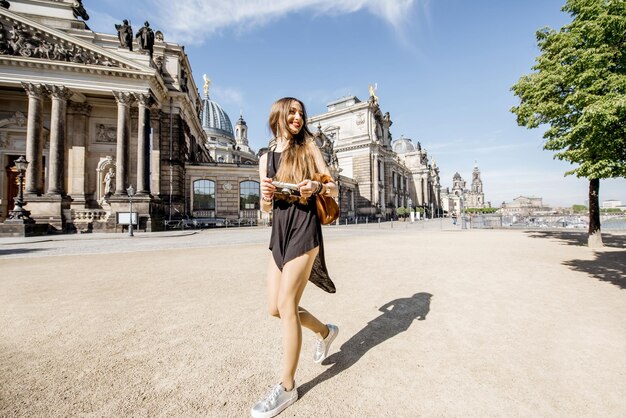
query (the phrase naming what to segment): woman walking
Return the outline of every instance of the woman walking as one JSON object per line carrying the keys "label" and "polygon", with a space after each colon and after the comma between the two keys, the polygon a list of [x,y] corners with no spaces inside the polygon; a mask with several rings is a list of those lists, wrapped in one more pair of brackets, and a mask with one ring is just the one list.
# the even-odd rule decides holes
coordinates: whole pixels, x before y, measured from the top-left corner
{"label": "woman walking", "polygon": [[[323,323],[298,304],[309,280],[329,293],[335,293],[335,287],[327,273],[324,257],[321,225],[316,210],[315,196],[320,193],[335,197],[338,192],[324,159],[306,124],[307,117],[303,103],[296,98],[281,98],[273,104],[269,117],[269,126],[275,138],[270,144],[269,151],[260,158],[259,167],[261,183],[261,209],[266,212],[273,211],[272,231],[269,247],[272,253],[267,276],[268,302],[269,313],[281,320],[282,332],[283,364],[279,383],[274,386],[265,398],[252,407],[251,415],[256,418],[273,418],[298,399],[295,375],[302,343],[302,325],[318,335],[313,357],[315,362],[320,363],[327,357],[330,345],[337,335],[338,329],[335,325]],[[272,181],[295,184],[293,191],[283,186],[277,188]],[[325,182],[312,180],[316,175],[325,174]]]}

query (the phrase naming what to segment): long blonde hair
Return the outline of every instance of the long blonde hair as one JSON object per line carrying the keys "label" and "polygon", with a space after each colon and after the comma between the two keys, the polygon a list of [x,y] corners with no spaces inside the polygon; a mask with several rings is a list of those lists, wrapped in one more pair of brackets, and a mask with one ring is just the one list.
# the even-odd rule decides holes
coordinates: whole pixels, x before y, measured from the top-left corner
{"label": "long blonde hair", "polygon": [[[275,138],[283,133],[287,133],[288,139],[288,145],[282,152],[280,165],[276,174],[276,180],[292,183],[298,183],[306,179],[311,179],[315,173],[319,171],[316,167],[314,153],[316,145],[312,134],[309,130],[307,124],[307,116],[304,104],[298,99],[291,97],[285,97],[276,101],[272,106],[269,117],[269,126]],[[287,120],[292,102],[300,103],[302,110],[302,127],[298,134],[294,135],[289,135]]]}

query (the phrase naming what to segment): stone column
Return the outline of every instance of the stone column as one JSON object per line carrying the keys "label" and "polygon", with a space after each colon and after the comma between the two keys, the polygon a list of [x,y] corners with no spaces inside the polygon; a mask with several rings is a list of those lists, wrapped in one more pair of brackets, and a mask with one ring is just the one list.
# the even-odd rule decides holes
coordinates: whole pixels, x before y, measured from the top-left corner
{"label": "stone column", "polygon": [[135,94],[135,98],[138,103],[138,122],[137,157],[137,194],[150,194],[150,180],[149,176],[150,172],[150,159],[148,142],[150,138],[150,111],[149,107],[152,101],[150,94]]}
{"label": "stone column", "polygon": [[86,207],[86,193],[87,195],[86,181],[87,177],[86,173],[87,160],[86,155],[88,120],[91,110],[91,106],[86,103],[78,103],[71,101],[68,104],[68,128],[72,133],[71,139],[72,143],[68,144],[69,148],[68,155],[69,162],[68,167],[68,190],[65,191],[73,198],[72,205],[78,208],[82,208]]}
{"label": "stone column", "polygon": [[132,94],[128,92],[123,92],[113,91],[118,107],[117,132],[116,165],[116,186],[115,195],[118,196],[126,195],[126,182],[128,161],[127,156],[127,150],[130,139],[130,105],[132,101]]}
{"label": "stone column", "polygon": [[43,169],[43,101],[47,93],[45,87],[39,84],[25,83],[21,84],[28,94],[29,100],[26,142],[26,158],[29,163],[26,174],[25,194],[40,195],[43,193],[43,177],[42,173]]}
{"label": "stone column", "polygon": [[63,170],[65,161],[65,142],[67,110],[67,102],[73,94],[69,89],[63,86],[50,86],[48,89],[52,98],[50,140],[50,163],[47,195],[65,195],[64,187]]}
{"label": "stone column", "polygon": [[382,174],[381,176],[382,188],[379,184],[378,188],[379,188],[378,192],[380,205],[381,205],[381,209],[386,209],[387,201],[386,191],[387,187],[386,188],[385,174],[386,176],[384,158],[380,158],[380,165],[379,170]]}
{"label": "stone column", "polygon": [[372,155],[373,173],[373,178],[372,180],[373,186],[372,205],[374,206],[378,203],[380,203],[379,196],[379,172],[378,155],[375,151]]}
{"label": "stone column", "polygon": [[430,205],[430,200],[431,194],[430,196],[431,190],[430,183],[428,179],[427,175],[424,175],[422,180],[424,185],[423,191],[424,195],[424,204],[428,206]]}

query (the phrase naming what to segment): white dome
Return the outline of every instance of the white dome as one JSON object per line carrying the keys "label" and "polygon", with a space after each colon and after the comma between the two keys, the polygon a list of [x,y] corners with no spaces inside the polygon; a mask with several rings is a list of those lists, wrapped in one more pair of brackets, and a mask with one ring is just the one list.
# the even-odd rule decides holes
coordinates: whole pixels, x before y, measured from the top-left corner
{"label": "white dome", "polygon": [[415,147],[410,139],[402,136],[400,138],[392,142],[392,150],[398,154],[403,154],[414,151]]}
{"label": "white dome", "polygon": [[203,108],[201,118],[203,129],[209,134],[212,132],[230,138],[234,140],[234,133],[231,121],[228,115],[221,107],[221,106],[207,97],[203,101]]}

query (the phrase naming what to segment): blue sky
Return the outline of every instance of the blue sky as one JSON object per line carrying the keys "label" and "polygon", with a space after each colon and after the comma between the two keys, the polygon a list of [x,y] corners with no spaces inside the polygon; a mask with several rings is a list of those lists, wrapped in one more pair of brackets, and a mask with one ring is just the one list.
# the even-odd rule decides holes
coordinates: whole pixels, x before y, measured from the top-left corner
{"label": "blue sky", "polygon": [[[521,195],[543,197],[545,203],[566,206],[587,201],[588,181],[563,174],[571,168],[568,163],[554,160],[552,152],[543,150],[543,129],[528,130],[518,126],[509,109],[518,102],[509,89],[524,74],[529,73],[537,53],[535,31],[544,26],[559,28],[571,19],[560,10],[565,0],[535,0],[513,1],[491,0],[317,0],[130,0],[122,4],[117,0],[84,0],[91,18],[88,23],[97,32],[115,33],[114,24],[128,18],[136,31],[144,20],[149,20],[153,29],[163,31],[166,40],[183,44],[191,62],[196,83],[202,89],[204,72],[212,79],[210,96],[226,110],[234,124],[241,111],[249,127],[249,141],[256,151],[268,142],[267,116],[272,102],[283,96],[296,96],[304,101],[310,116],[324,112],[328,102],[347,95],[368,99],[368,84],[377,82],[381,110],[390,112],[393,123],[391,131],[395,139],[402,135],[422,144],[440,167],[442,187],[451,187],[453,174],[458,171],[469,184],[475,160],[481,169],[486,198],[494,207]],[[626,179],[611,179],[601,181],[600,198],[626,201]]]}

